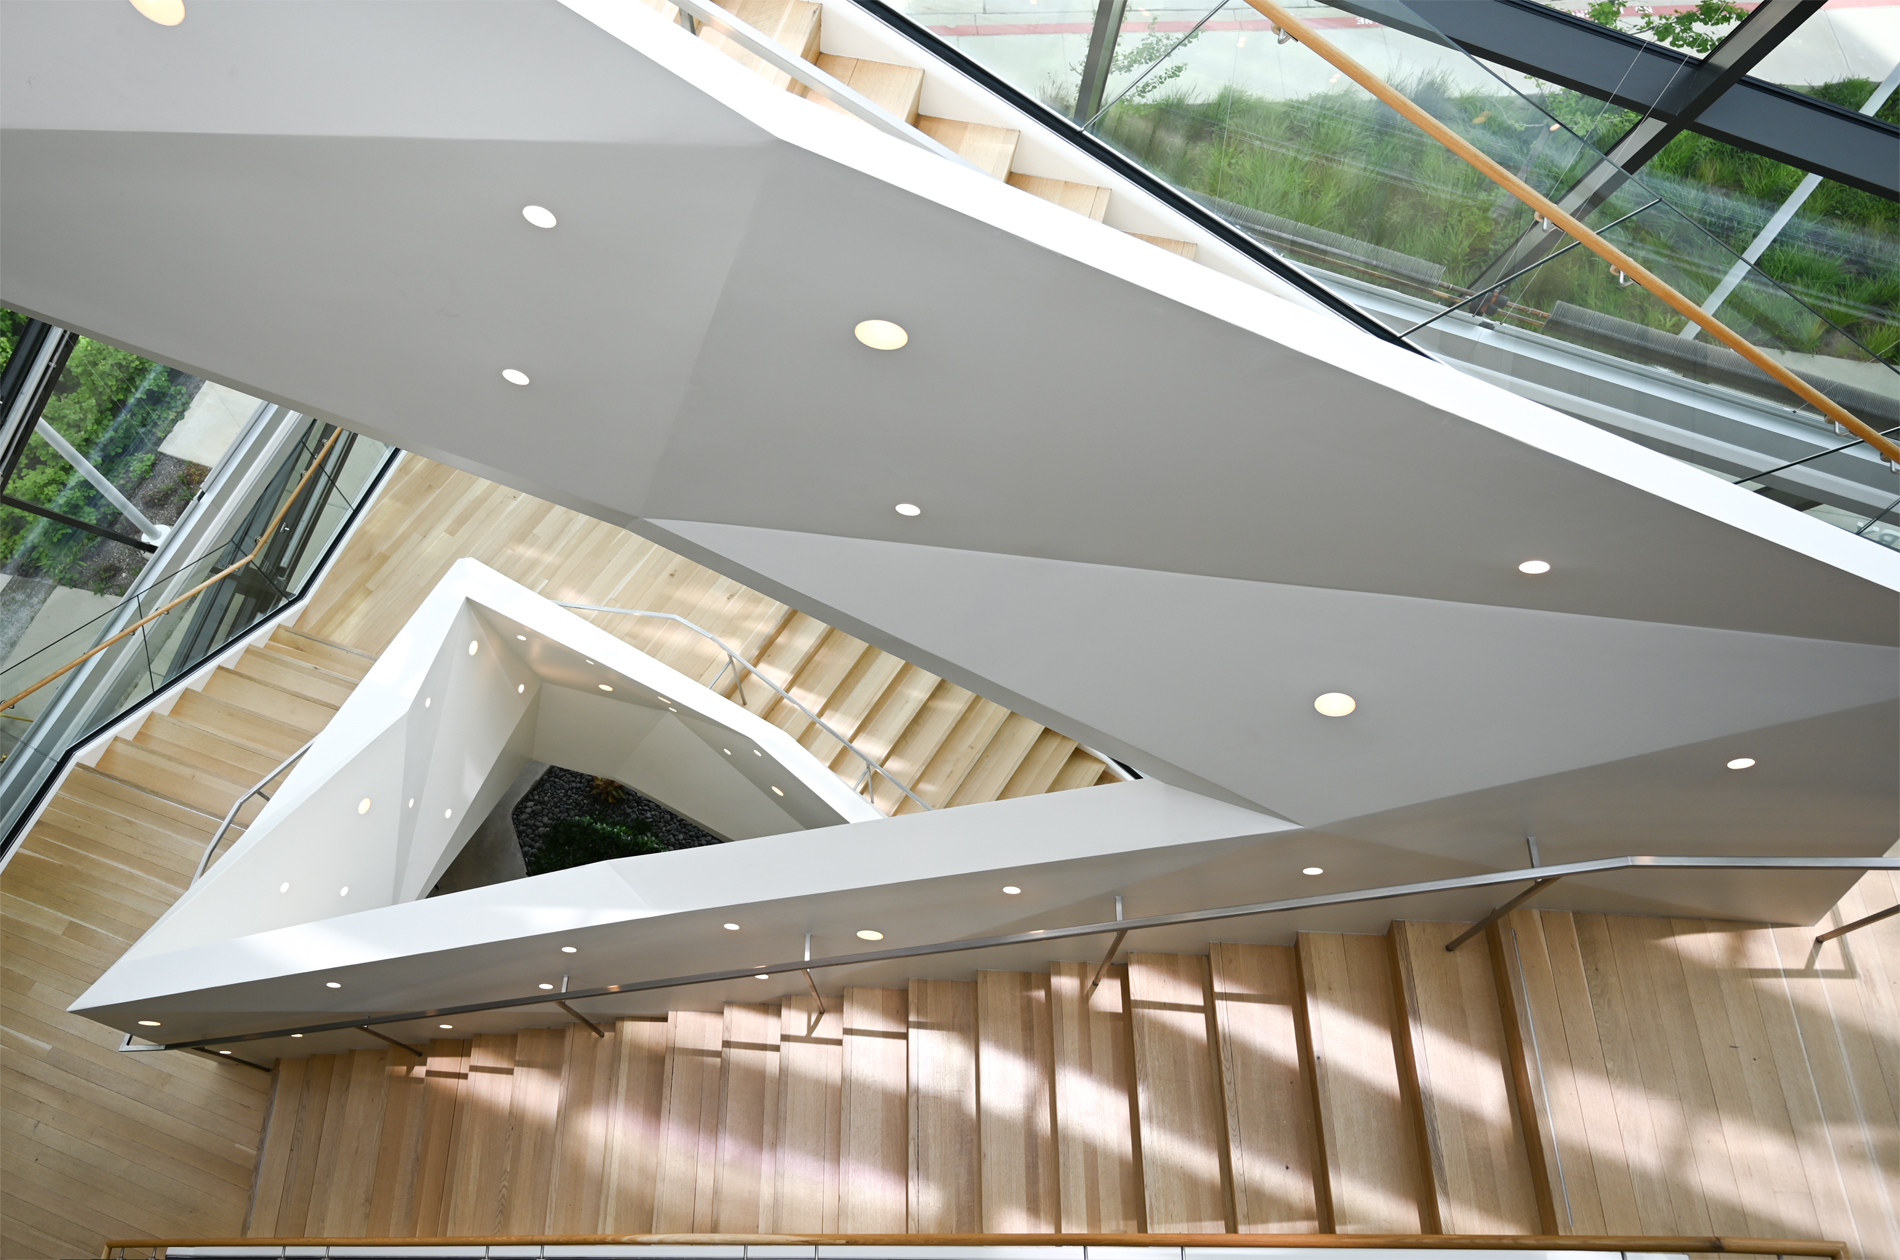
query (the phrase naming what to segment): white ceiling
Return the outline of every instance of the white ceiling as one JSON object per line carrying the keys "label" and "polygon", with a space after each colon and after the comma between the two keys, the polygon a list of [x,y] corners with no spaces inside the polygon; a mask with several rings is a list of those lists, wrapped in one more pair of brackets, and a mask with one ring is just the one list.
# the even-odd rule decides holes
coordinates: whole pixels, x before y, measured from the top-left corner
{"label": "white ceiling", "polygon": [[[0,7],[0,300],[645,532],[1174,782],[1316,826],[1371,816],[1392,836],[1415,824],[1498,844],[1558,798],[1578,844],[1620,843],[1654,817],[1716,849],[1742,842],[1879,852],[1894,836],[1899,556],[792,99],[630,3],[617,38],[556,3],[248,4],[195,0],[183,26],[159,29],[123,4],[16,1]],[[1830,755],[1792,779],[1711,777],[1704,756],[1768,746],[1780,731],[1823,742]],[[913,341],[892,355],[859,347],[849,329],[874,315],[903,322]],[[1338,688],[1361,695],[1361,713],[1332,724],[1312,714],[1312,693]],[[555,208],[562,224],[544,233],[518,216],[529,201]],[[1530,555],[1557,566],[1541,580],[1514,571]],[[500,381],[509,365],[535,378],[525,390]]]}

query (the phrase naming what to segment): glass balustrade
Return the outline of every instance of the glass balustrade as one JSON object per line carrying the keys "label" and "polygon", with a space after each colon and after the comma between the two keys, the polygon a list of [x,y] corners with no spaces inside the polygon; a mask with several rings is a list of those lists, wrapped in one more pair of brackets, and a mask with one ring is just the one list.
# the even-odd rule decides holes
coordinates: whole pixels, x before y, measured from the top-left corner
{"label": "glass balustrade", "polygon": [[[971,58],[1099,138],[1440,359],[1889,546],[1899,480],[1867,446],[1830,454],[1844,439],[1819,411],[1605,260],[1541,220],[1521,201],[1244,2],[1127,9],[1100,102],[1080,101],[1093,9],[1070,0],[994,0],[981,9],[910,0],[898,7]],[[1292,2],[1286,10],[1454,132],[1875,430],[1899,429],[1900,265],[1893,234],[1813,219],[1791,228],[1754,266],[1740,258],[1780,205],[1685,176],[1625,173],[1602,157],[1633,116],[1471,57],[1432,27],[1430,4]]]}

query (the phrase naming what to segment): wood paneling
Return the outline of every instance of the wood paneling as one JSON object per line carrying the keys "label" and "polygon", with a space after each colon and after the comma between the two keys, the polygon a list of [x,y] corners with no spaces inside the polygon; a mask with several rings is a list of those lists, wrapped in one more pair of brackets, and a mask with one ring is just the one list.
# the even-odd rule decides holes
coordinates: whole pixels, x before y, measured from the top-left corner
{"label": "wood paneling", "polygon": [[444,1233],[451,1236],[489,1235],[500,1232],[504,1217],[516,1070],[516,1034],[483,1034],[474,1037],[455,1115],[448,1174],[445,1187]]}
{"label": "wood paneling", "polygon": [[1053,1119],[1054,1069],[1049,1003],[1049,977],[1043,973],[977,971],[976,1000],[981,1229],[993,1233],[1055,1233],[1061,1220]]}
{"label": "wood paneling", "polygon": [[841,1051],[840,1134],[841,1157],[839,1231],[868,1233],[904,1232],[908,1229],[909,1127],[908,991],[901,989],[848,988],[845,993]]}
{"label": "wood paneling", "polygon": [[1302,974],[1305,1019],[1312,1061],[1308,1071],[1320,1134],[1320,1192],[1326,1196],[1337,1233],[1410,1233],[1422,1230],[1420,1160],[1422,1150],[1412,1110],[1406,1103],[1394,1044],[1395,1002],[1389,948],[1383,937],[1301,932],[1297,947]]}
{"label": "wood paneling", "polygon": [[964,981],[914,980],[910,982],[908,1006],[909,1136],[909,1232],[970,1233],[981,1229],[976,1066],[975,984]]}
{"label": "wood paneling", "polygon": [[1538,1233],[1542,1228],[1521,1121],[1515,1105],[1498,996],[1489,953],[1478,940],[1450,953],[1444,947],[1469,925],[1397,921],[1388,932],[1399,982],[1401,1057],[1427,1153],[1423,1169],[1427,1202],[1438,1230],[1453,1233]]}
{"label": "wood paneling", "polygon": [[1055,1113],[1062,1232],[1140,1232],[1143,1207],[1134,1142],[1133,1080],[1126,1003],[1125,967],[1111,966],[1092,998],[1083,1001],[1096,964],[1060,961],[1050,968]]}
{"label": "wood paneling", "polygon": [[1211,946],[1210,961],[1220,1046],[1236,1223],[1239,1232],[1286,1233],[1320,1232],[1328,1227],[1320,1218],[1315,1188],[1316,1143],[1311,1096],[1303,1080],[1299,1027],[1301,995],[1298,962],[1292,947],[1219,943]]}
{"label": "wood paneling", "polygon": [[616,1053],[614,1063],[613,1110],[606,1123],[607,1150],[601,1200],[600,1229],[612,1232],[638,1233],[653,1229],[662,1147],[662,1119],[665,1108],[666,1066],[672,1027],[671,1020],[623,1019],[616,1023]]}
{"label": "wood paneling", "polygon": [[706,1232],[712,1228],[717,1153],[723,1032],[722,1015],[695,1011],[677,1011],[670,1014],[660,1121],[660,1148],[653,1228],[654,1232]]}
{"label": "wood paneling", "polygon": [[1141,1169],[1148,1229],[1154,1232],[1220,1233],[1232,1230],[1223,1100],[1214,1030],[1207,957],[1196,955],[1130,954],[1127,976],[1138,1114]]}
{"label": "wood paneling", "polygon": [[843,1012],[836,997],[827,1000],[828,1011],[821,1013],[815,1000],[809,996],[784,1000],[779,1026],[778,1131],[775,1201],[777,1220],[766,1232],[837,1232],[840,1195],[840,1140]]}
{"label": "wood paneling", "polygon": [[728,1003],[724,1009],[721,1088],[713,1228],[722,1233],[767,1233],[774,1228],[776,1216],[781,1010],[775,1006]]}

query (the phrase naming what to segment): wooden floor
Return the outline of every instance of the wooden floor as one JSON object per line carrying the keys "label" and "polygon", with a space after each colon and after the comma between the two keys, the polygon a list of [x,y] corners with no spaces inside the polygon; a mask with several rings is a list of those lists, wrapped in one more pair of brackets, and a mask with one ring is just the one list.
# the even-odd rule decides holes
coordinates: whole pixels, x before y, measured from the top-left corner
{"label": "wooden floor", "polygon": [[[1058,963],[1046,973],[975,971],[969,981],[913,980],[907,990],[847,989],[822,1017],[810,999],[622,1021],[604,1039],[577,1025],[285,1061],[279,1066],[248,1230],[257,1237],[593,1233],[954,1232],[1560,1233],[1845,1238],[1859,1257],[1899,1256],[1900,919],[1809,953],[1813,930],[1527,911],[1449,955],[1443,947],[1465,924],[1395,922],[1385,937],[1303,933],[1294,947],[1215,943],[1207,955],[1131,953],[1086,1004],[1087,963]],[[1900,887],[1885,873],[1868,876],[1837,910],[1837,920],[1895,903]]]}

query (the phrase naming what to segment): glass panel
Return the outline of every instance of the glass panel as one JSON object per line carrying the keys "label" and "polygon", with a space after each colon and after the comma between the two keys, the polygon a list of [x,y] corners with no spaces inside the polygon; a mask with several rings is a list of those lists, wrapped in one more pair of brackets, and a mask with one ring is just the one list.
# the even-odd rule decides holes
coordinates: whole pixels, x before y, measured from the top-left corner
{"label": "glass panel", "polygon": [[[1900,60],[1900,11],[1890,5],[1871,5],[1862,0],[1830,0],[1821,11],[1806,20],[1754,68],[1752,76],[1857,111]],[[1877,116],[1900,124],[1900,105],[1890,100]]]}

